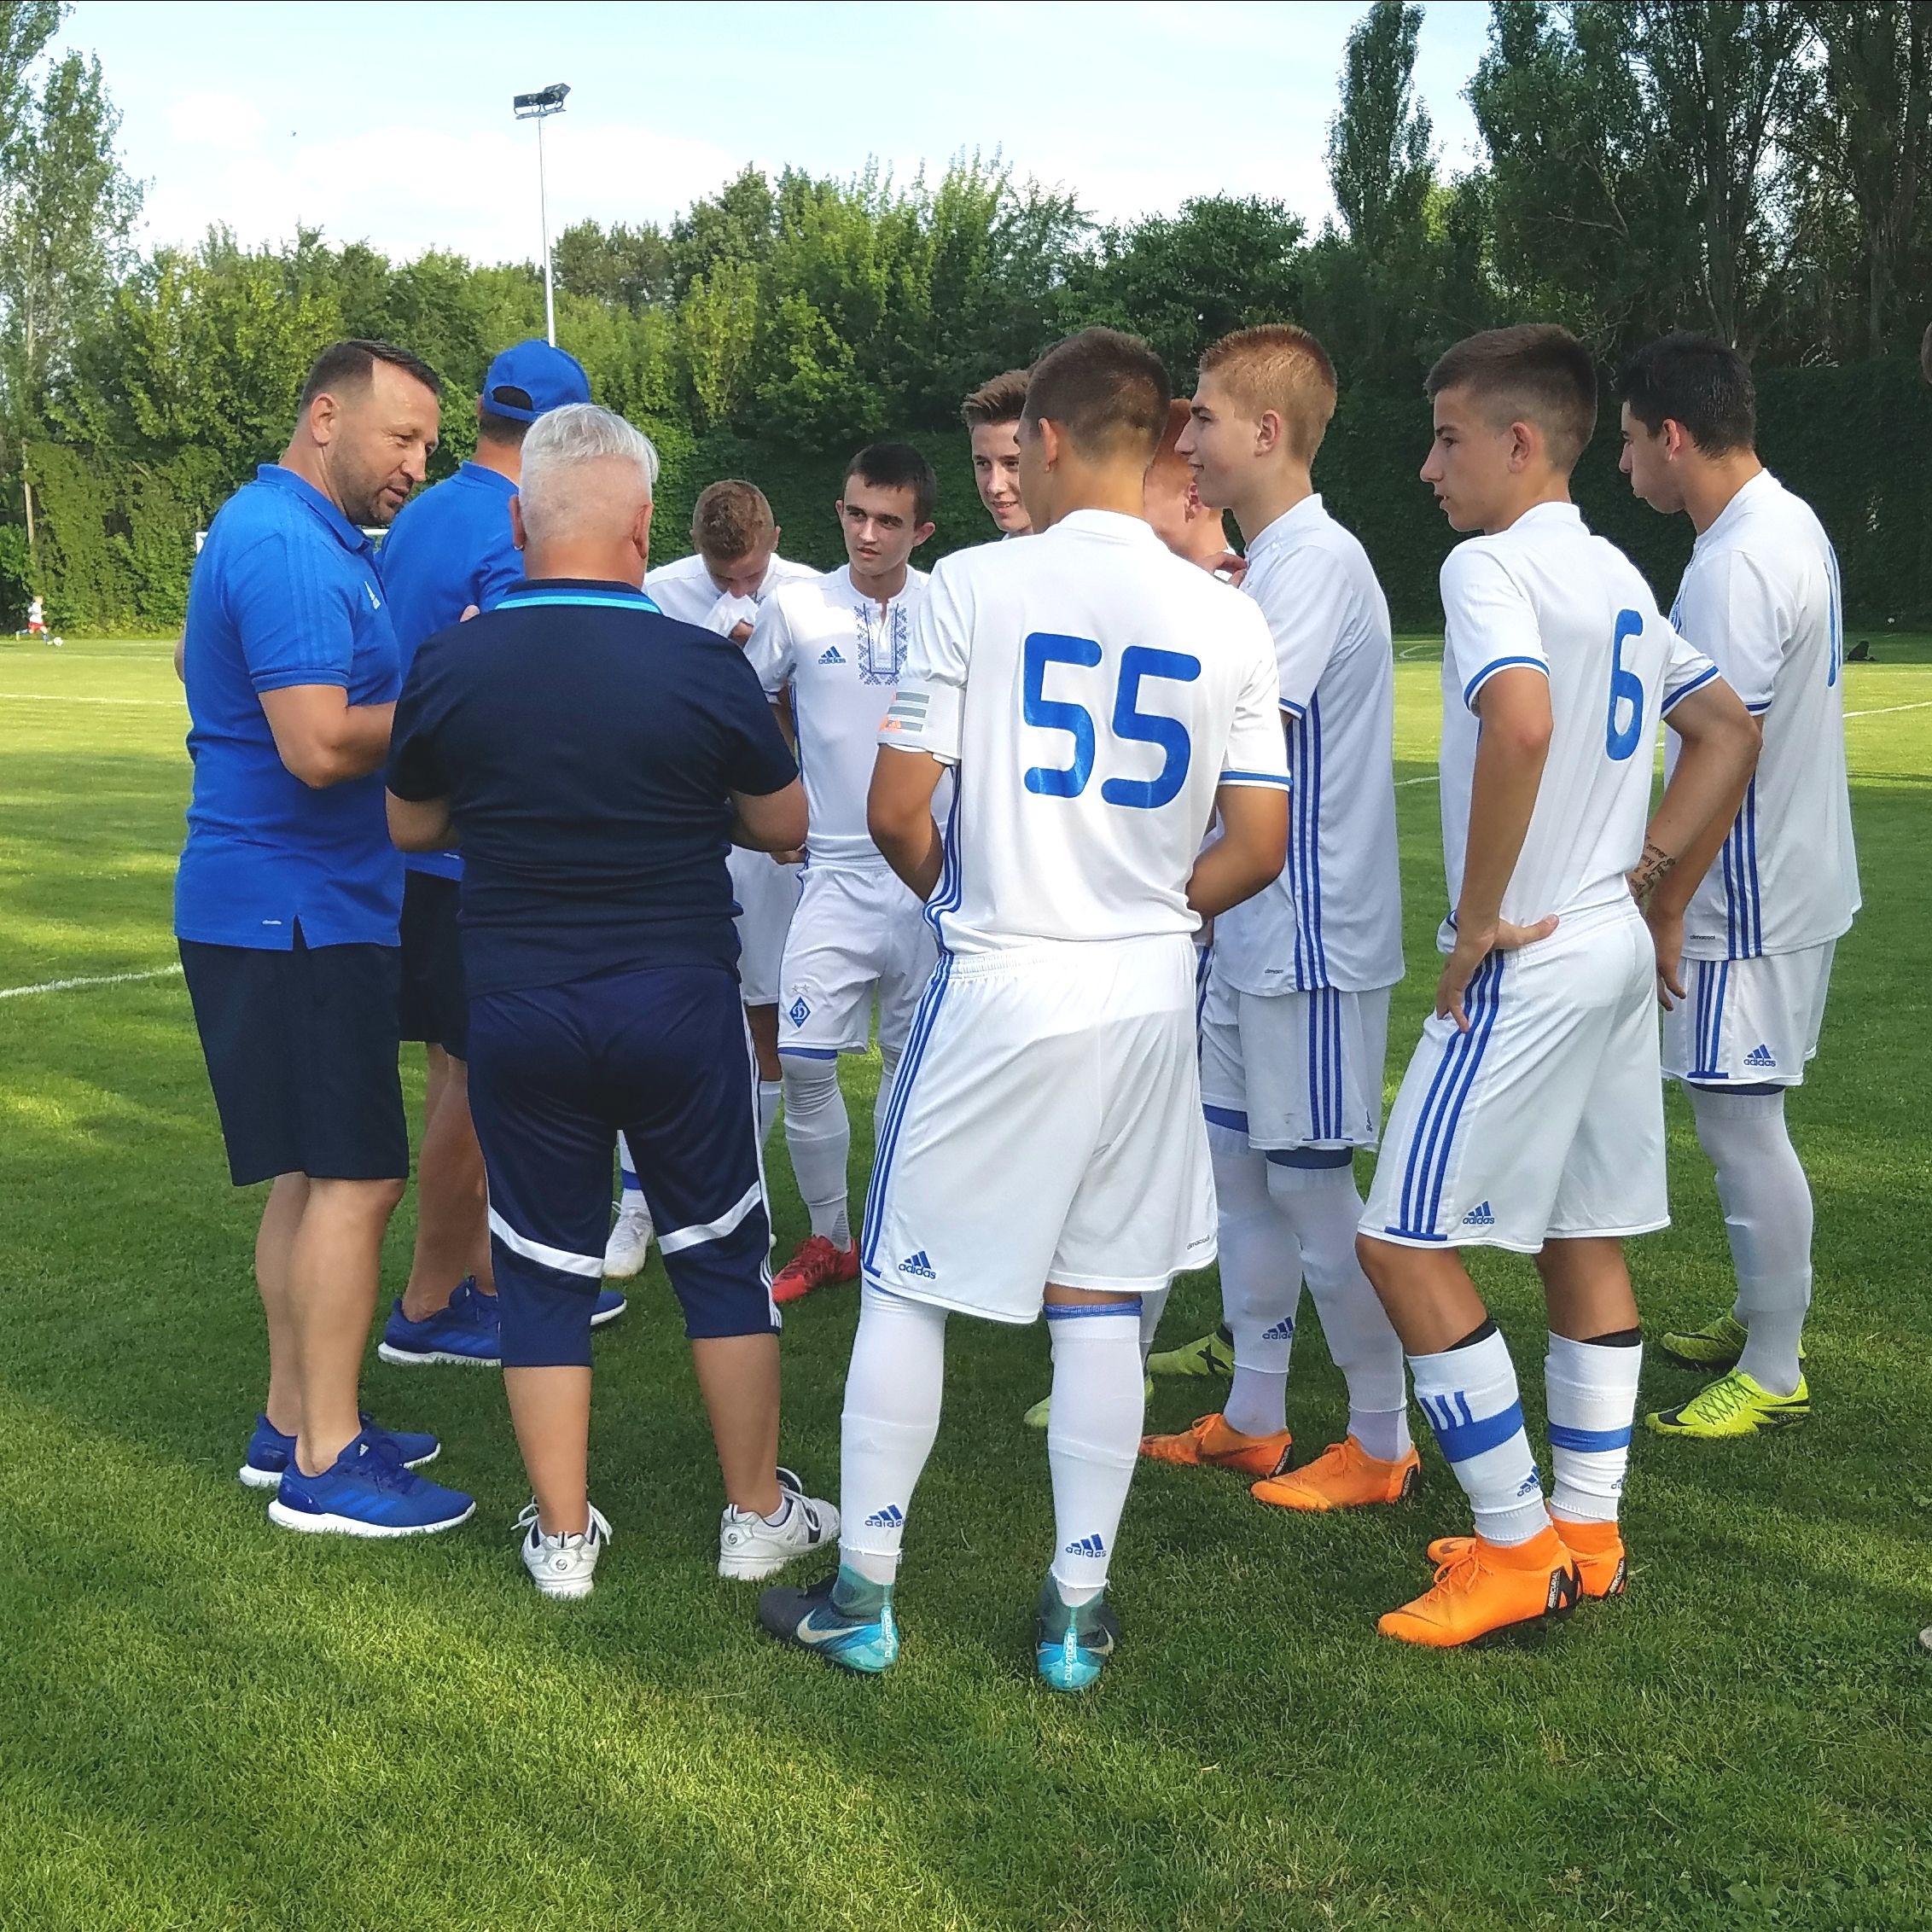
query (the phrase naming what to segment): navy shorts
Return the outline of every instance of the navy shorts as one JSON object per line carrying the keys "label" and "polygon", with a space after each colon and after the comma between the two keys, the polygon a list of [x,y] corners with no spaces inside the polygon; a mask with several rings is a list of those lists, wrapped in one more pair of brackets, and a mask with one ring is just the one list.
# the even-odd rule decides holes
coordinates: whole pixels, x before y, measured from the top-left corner
{"label": "navy shorts", "polygon": [[608,1229],[611,1167],[615,1134],[626,1134],[689,1336],[701,1340],[776,1331],[780,1321],[771,1295],[770,1236],[756,1123],[756,1072],[736,975],[724,967],[666,967],[614,974],[556,986],[480,995],[472,1001],[468,1092],[488,1178],[492,1252],[502,1313],[503,1361],[510,1367],[589,1364],[590,1324]]}
{"label": "navy shorts", "polygon": [[400,1039],[437,1045],[457,1060],[468,1059],[468,998],[457,924],[459,882],[413,870],[406,871],[400,926]]}
{"label": "navy shorts", "polygon": [[183,940],[177,942],[235,1185],[246,1186],[288,1173],[329,1179],[406,1180],[410,1154],[397,1059],[398,948],[366,943],[308,948],[298,928],[291,951],[242,948]]}

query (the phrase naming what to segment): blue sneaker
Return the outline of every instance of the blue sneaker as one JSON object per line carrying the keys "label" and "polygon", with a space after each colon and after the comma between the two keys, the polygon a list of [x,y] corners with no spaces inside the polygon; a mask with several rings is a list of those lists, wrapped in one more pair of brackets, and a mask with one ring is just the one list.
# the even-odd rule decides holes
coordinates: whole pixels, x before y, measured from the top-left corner
{"label": "blue sneaker", "polygon": [[474,1514],[474,1503],[468,1495],[441,1486],[406,1469],[399,1459],[394,1438],[365,1429],[346,1447],[329,1469],[316,1476],[304,1475],[291,1458],[267,1511],[270,1520],[282,1528],[304,1532],[381,1538],[429,1533],[456,1527]]}
{"label": "blue sneaker", "polygon": [[626,1295],[620,1290],[606,1287],[599,1289],[591,1318],[591,1327],[600,1327],[617,1319],[624,1314],[628,1306]]}
{"label": "blue sneaker", "polygon": [[1080,1606],[1068,1606],[1062,1598],[1057,1584],[1050,1574],[1042,1588],[1038,1607],[1036,1650],[1039,1673],[1050,1688],[1066,1692],[1084,1690],[1097,1681],[1114,1651],[1120,1632],[1118,1620],[1102,1593]]}
{"label": "blue sneaker", "polygon": [[874,1585],[842,1564],[835,1574],[808,1591],[781,1586],[760,1592],[758,1615],[762,1627],[782,1641],[807,1650],[848,1672],[864,1674],[883,1673],[899,1655],[899,1637],[893,1609],[891,1586]]}
{"label": "blue sneaker", "polygon": [[418,1322],[404,1315],[401,1301],[395,1301],[377,1350],[380,1359],[394,1365],[416,1366],[445,1365],[499,1367],[501,1360],[500,1315],[498,1297],[480,1292],[470,1277],[457,1286],[446,1306]]}
{"label": "blue sneaker", "polygon": [[[276,1488],[295,1451],[296,1439],[276,1430],[265,1415],[259,1415],[237,1479],[245,1487]],[[364,1411],[358,1415],[364,1429],[373,1435],[386,1436],[397,1445],[399,1458],[406,1468],[416,1468],[434,1460],[440,1452],[437,1437],[426,1432],[387,1431],[380,1428]]]}

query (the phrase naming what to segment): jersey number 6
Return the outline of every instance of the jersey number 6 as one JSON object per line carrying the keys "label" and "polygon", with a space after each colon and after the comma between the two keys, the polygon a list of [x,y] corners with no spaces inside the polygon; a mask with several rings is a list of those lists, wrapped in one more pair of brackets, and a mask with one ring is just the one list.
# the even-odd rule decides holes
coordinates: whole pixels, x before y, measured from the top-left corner
{"label": "jersey number 6", "polygon": [[[1644,695],[1642,682],[1637,674],[1623,666],[1621,650],[1626,639],[1641,635],[1644,621],[1638,612],[1626,608],[1618,614],[1613,639],[1613,653],[1606,730],[1606,754],[1612,761],[1625,762],[1635,753],[1642,731]],[[1628,717],[1620,724],[1619,713],[1621,707],[1628,707]]]}
{"label": "jersey number 6", "polygon": [[[1141,686],[1149,679],[1192,683],[1201,675],[1201,661],[1191,655],[1137,646],[1121,652],[1110,724],[1116,739],[1157,745],[1165,755],[1161,769],[1152,779],[1106,778],[1100,788],[1103,800],[1112,806],[1149,810],[1166,805],[1179,794],[1190,767],[1191,747],[1184,725],[1174,717],[1139,709]],[[1095,639],[1033,631],[1024,641],[1022,715],[1028,726],[1064,732],[1073,740],[1073,759],[1067,766],[1032,766],[1024,774],[1025,789],[1036,795],[1071,798],[1081,796],[1091,781],[1097,754],[1097,736],[1093,712],[1085,704],[1045,695],[1047,667],[1057,663],[1089,670],[1102,664],[1103,649]]]}

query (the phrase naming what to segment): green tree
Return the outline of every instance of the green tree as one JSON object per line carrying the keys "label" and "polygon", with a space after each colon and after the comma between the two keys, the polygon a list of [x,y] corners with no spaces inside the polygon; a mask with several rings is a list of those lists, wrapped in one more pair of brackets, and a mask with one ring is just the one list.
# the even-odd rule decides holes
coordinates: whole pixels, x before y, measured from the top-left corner
{"label": "green tree", "polygon": [[710,273],[695,276],[678,308],[679,335],[701,428],[708,428],[728,422],[746,387],[758,341],[759,282],[757,269],[749,262],[727,258],[716,262]]}
{"label": "green tree", "polygon": [[553,253],[553,270],[558,290],[632,310],[667,304],[672,287],[671,247],[656,224],[614,224],[607,230],[588,218],[567,227],[558,239]]}

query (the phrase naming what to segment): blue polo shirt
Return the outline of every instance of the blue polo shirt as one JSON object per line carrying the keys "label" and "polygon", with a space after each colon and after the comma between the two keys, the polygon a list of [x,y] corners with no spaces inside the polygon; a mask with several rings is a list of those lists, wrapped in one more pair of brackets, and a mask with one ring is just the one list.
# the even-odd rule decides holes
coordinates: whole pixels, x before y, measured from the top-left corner
{"label": "blue polo shirt", "polygon": [[[458,622],[468,606],[491,611],[523,577],[522,558],[513,542],[509,506],[518,488],[509,479],[483,465],[465,462],[454,474],[406,503],[381,545],[380,562],[405,676],[417,649],[428,637]],[[461,855],[452,853],[405,855],[407,868],[454,880],[462,876]]]}
{"label": "blue polo shirt", "polygon": [[755,672],[730,640],[663,616],[643,594],[623,585],[555,579],[530,582],[511,591],[492,612],[428,639],[415,659],[398,709],[387,783],[404,800],[449,799],[466,864],[459,917],[467,982],[472,995],[546,986],[647,966],[736,965],[735,905],[727,870],[734,792],[761,796],[783,789],[798,773]]}
{"label": "blue polo shirt", "polygon": [[401,686],[397,643],[372,545],[331,502],[290,470],[265,464],[215,516],[190,579],[183,669],[191,726],[186,744],[195,765],[186,841],[176,880],[175,932],[182,940],[275,951],[292,948],[298,921],[306,945],[398,944],[403,865],[387,835],[381,771],[315,790],[291,774],[279,758],[259,694],[300,685],[340,685],[352,707],[393,702]]}

